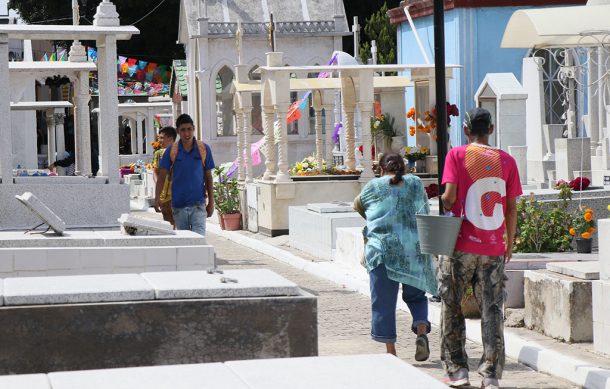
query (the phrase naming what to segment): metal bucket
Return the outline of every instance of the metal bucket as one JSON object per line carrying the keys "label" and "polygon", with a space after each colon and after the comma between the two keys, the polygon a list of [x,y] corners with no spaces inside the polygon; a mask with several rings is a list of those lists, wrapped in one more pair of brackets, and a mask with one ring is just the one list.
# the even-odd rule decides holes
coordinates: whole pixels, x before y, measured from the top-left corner
{"label": "metal bucket", "polygon": [[450,256],[453,255],[455,245],[461,226],[463,217],[453,217],[433,215],[421,215],[417,214],[416,219],[421,251],[423,254],[442,255]]}

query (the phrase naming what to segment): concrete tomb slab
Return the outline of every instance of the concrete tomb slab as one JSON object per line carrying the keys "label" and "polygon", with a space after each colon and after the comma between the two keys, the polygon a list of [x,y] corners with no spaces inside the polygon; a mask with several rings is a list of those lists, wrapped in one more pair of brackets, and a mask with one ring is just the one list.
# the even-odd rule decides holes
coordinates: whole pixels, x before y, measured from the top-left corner
{"label": "concrete tomb slab", "polygon": [[23,374],[25,375],[0,376],[0,388],[5,389],[55,389],[50,386],[48,375],[44,374]]}
{"label": "concrete tomb slab", "polygon": [[17,195],[14,197],[28,208],[32,212],[59,235],[62,235],[66,228],[66,224],[50,209],[31,192],[24,192],[21,196]]}
{"label": "concrete tomb slab", "polygon": [[142,277],[154,288],[157,299],[206,298],[255,297],[278,296],[294,296],[300,293],[298,285],[267,269],[249,269],[245,270],[228,270],[221,273],[210,274],[205,271],[187,271],[175,272],[143,273]]}
{"label": "concrete tomb slab", "polygon": [[148,219],[128,214],[122,214],[118,220],[122,227],[122,231],[130,235],[175,235],[176,233],[171,224],[167,221]]}
{"label": "concrete tomb slab", "polygon": [[315,256],[324,259],[331,260],[336,247],[337,235],[337,229],[345,227],[364,227],[366,222],[357,212],[344,212],[322,213],[310,210],[305,206],[289,206],[289,240],[291,246]]}
{"label": "concrete tomb slab", "polygon": [[550,271],[585,280],[598,280],[600,275],[600,261],[588,261],[586,262],[573,262],[547,263],[546,269]]}
{"label": "concrete tomb slab", "polygon": [[348,202],[335,201],[337,202],[325,203],[317,203],[307,204],[307,209],[315,212],[322,213],[333,213],[350,212],[354,212],[353,205]]}
{"label": "concrete tomb slab", "polygon": [[569,342],[589,342],[593,341],[592,294],[592,281],[580,279],[544,270],[525,270],[524,275],[524,288],[525,310],[524,318],[526,327],[551,337]]}
{"label": "concrete tomb slab", "polygon": [[0,306],[0,337],[3,341],[0,351],[0,374],[23,374],[58,371],[215,362],[231,360],[315,356],[318,352],[317,298],[302,291],[298,296],[250,297],[240,298],[160,300],[18,306]]}
{"label": "concrete tomb slab", "polygon": [[52,373],[48,374],[53,389],[170,389],[249,389],[231,370],[221,363],[178,365],[95,370]]}
{"label": "concrete tomb slab", "polygon": [[320,389],[343,388],[358,389],[384,387],[401,387],[439,389],[448,387],[434,378],[403,361],[388,354],[332,356],[309,358],[298,358],[250,361],[232,361],[224,363],[252,389],[283,389],[287,387],[294,389]]}
{"label": "concrete tomb slab", "polygon": [[191,231],[181,230],[176,230],[174,235],[152,235],[132,236],[123,234],[120,230],[66,230],[62,236],[58,236],[54,234],[24,234],[20,231],[0,231],[0,247],[4,248],[65,247],[117,247],[184,246],[207,245],[205,237]]}
{"label": "concrete tomb slab", "polygon": [[149,300],[154,299],[154,290],[139,274],[108,274],[106,275],[94,275],[43,277],[13,278],[4,280],[4,299],[5,305],[29,305],[52,304],[81,303],[93,303],[117,301],[126,301]]}

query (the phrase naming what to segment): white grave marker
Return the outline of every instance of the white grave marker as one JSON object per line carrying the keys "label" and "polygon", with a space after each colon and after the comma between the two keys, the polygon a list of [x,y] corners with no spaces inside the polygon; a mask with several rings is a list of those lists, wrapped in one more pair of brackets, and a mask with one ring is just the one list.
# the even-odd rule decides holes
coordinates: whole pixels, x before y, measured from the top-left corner
{"label": "white grave marker", "polygon": [[172,226],[169,222],[138,217],[128,214],[122,214],[118,220],[122,227],[122,230],[129,235],[175,235],[176,233]]}
{"label": "white grave marker", "polygon": [[66,228],[65,222],[60,218],[31,192],[25,192],[22,196],[17,195],[14,197],[18,200],[34,213],[38,217],[42,220],[44,224],[48,224],[53,231],[59,235],[62,235]]}

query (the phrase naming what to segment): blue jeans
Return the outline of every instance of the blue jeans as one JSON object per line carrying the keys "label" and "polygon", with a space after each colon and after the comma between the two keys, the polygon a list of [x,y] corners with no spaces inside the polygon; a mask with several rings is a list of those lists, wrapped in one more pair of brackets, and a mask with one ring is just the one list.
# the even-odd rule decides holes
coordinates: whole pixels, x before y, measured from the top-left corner
{"label": "blue jeans", "polygon": [[[396,343],[396,308],[399,283],[388,278],[385,267],[382,263],[369,273],[372,308],[372,322],[371,337],[376,341],[384,343]],[[422,324],[426,324],[428,333],[430,330],[430,323],[428,320],[428,303],[424,291],[406,284],[402,284],[402,299],[407,305],[413,318],[411,329],[415,334],[418,325]]]}
{"label": "blue jeans", "polygon": [[190,230],[201,235],[205,235],[207,213],[204,205],[200,204],[179,208],[172,207],[172,210],[175,223],[176,229],[181,230]]}

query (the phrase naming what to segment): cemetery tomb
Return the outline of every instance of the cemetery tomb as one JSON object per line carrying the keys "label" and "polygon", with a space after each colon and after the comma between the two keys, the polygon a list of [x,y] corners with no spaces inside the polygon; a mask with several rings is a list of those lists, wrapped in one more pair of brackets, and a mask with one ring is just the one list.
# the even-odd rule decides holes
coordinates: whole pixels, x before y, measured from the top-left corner
{"label": "cemetery tomb", "polygon": [[5,340],[0,351],[0,374],[18,374],[45,373],[55,371],[212,362],[231,360],[317,356],[317,303],[315,297],[303,291],[295,284],[268,270],[234,270],[223,272],[211,269],[207,271],[53,277],[4,279],[4,305],[0,307],[0,334]]}
{"label": "cemetery tomb", "polygon": [[353,211],[351,203],[341,203],[337,204],[329,203],[320,203],[318,204],[309,204],[306,206],[293,206],[289,207],[289,239],[291,247],[293,247],[323,259],[330,260],[333,258],[336,247],[337,235],[337,228],[346,227],[365,227],[366,221],[357,212]]}

